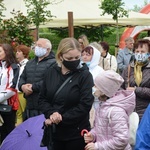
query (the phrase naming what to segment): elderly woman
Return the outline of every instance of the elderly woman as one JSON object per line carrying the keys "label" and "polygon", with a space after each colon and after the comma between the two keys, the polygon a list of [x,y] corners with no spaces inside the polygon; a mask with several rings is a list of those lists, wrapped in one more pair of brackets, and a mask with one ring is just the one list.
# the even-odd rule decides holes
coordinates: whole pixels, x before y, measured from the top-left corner
{"label": "elderly woman", "polygon": [[135,110],[139,115],[140,119],[141,119],[144,112],[150,102],[150,63],[149,55],[150,51],[150,41],[146,39],[140,39],[142,40],[138,40],[135,44],[134,51],[134,55],[135,57],[133,62],[131,62],[129,66],[123,71],[122,76],[123,77],[125,81],[122,86],[125,89],[135,91],[136,97],[136,106]]}

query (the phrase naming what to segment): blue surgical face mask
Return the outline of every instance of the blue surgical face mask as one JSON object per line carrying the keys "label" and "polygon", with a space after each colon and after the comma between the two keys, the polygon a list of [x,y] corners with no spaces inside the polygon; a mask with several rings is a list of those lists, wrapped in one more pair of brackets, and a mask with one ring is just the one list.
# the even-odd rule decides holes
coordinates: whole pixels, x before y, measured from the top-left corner
{"label": "blue surgical face mask", "polygon": [[87,64],[86,65],[89,67],[91,63],[90,61],[85,63]]}
{"label": "blue surgical face mask", "polygon": [[35,55],[38,57],[42,57],[47,53],[47,49],[42,47],[36,46],[35,49]]}
{"label": "blue surgical face mask", "polygon": [[147,61],[149,57],[148,53],[141,53],[143,54],[139,53],[135,53],[135,58],[137,62],[142,62],[142,63]]}

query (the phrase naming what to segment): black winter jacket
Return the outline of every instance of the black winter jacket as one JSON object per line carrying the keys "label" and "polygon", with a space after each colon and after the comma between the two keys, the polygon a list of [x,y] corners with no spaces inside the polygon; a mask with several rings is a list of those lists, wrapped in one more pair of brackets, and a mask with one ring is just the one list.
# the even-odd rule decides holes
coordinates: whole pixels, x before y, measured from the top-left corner
{"label": "black winter jacket", "polygon": [[[93,80],[91,73],[88,70],[87,66],[85,65],[77,71],[64,75],[61,72],[61,68],[56,65],[58,64],[55,65],[49,69],[44,79],[43,86],[42,85],[39,101],[39,105],[41,110],[44,114],[46,118],[49,118],[52,113],[55,112],[59,112],[62,116],[62,122],[61,122],[57,125],[56,126],[56,131],[53,136],[56,140],[64,141],[81,138],[81,134],[80,133],[82,129],[90,129],[89,118],[89,112],[91,108],[94,98],[92,94]],[[71,74],[75,74],[72,78],[58,94],[55,99],[52,106],[52,104],[51,104],[54,95],[57,90],[62,84]]]}
{"label": "black winter jacket", "polygon": [[49,68],[50,67],[56,62],[55,60],[54,53],[52,52],[50,52],[49,56],[46,57],[39,62],[38,61],[38,57],[36,57],[33,59],[27,62],[27,63],[22,74],[21,74],[18,86],[20,91],[22,91],[21,86],[28,83],[32,84],[32,88],[33,92],[32,94],[27,96],[24,93],[24,96],[27,101],[27,109],[32,109],[39,110],[38,105],[38,97],[41,87],[45,73]]}

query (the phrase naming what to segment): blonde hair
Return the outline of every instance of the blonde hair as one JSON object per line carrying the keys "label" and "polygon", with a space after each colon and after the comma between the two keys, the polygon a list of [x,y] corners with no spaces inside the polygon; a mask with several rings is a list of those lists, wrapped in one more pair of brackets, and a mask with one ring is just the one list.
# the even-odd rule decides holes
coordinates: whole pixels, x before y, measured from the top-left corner
{"label": "blonde hair", "polygon": [[65,38],[60,41],[56,55],[56,60],[59,66],[61,65],[61,61],[60,57],[64,54],[71,50],[77,49],[77,50],[81,51],[81,49],[78,41],[74,38]]}
{"label": "blonde hair", "polygon": [[83,44],[84,48],[88,46],[89,44],[89,42],[86,35],[83,34],[79,36],[78,39],[82,39],[83,40]]}

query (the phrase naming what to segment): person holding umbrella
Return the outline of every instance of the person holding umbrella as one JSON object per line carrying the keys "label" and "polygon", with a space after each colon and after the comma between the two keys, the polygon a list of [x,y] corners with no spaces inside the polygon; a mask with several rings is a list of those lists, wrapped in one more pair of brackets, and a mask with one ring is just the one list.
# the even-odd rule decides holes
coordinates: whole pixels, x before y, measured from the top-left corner
{"label": "person holding umbrella", "polygon": [[96,111],[94,126],[91,130],[90,133],[85,130],[84,138],[87,145],[85,146],[85,150],[131,150],[131,147],[129,143],[129,115],[134,111],[135,105],[135,93],[132,91],[124,90],[120,90],[121,85],[124,81],[122,77],[117,73],[112,70],[108,70],[103,72],[102,72],[96,77],[94,81],[95,85],[95,92],[93,93],[96,98],[97,96],[100,101],[101,101],[101,106],[100,104]]}
{"label": "person holding umbrella", "polygon": [[[55,125],[55,131],[51,132],[52,136],[54,150],[83,150],[85,146],[85,143],[83,138],[80,134],[83,128],[84,129],[90,130],[89,114],[94,98],[92,94],[92,88],[94,85],[92,76],[88,69],[87,65],[80,63],[81,55],[81,49],[79,43],[76,39],[72,38],[66,38],[61,40],[60,44],[59,44],[56,56],[57,64],[47,70],[43,83],[39,97],[39,106],[41,110],[44,114],[46,119],[45,124],[49,126]],[[59,87],[65,82],[63,81],[68,81],[59,92],[58,91]]]}

